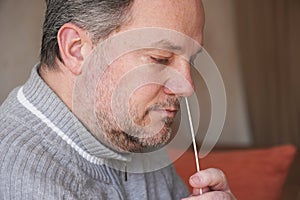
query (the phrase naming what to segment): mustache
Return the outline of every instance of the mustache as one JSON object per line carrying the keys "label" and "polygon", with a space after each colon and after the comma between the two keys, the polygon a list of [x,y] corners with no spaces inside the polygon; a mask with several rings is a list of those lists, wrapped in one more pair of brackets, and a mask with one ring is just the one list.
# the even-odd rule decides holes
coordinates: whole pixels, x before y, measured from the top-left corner
{"label": "mustache", "polygon": [[160,102],[152,105],[148,108],[147,109],[145,112],[144,116],[146,116],[150,111],[157,110],[171,109],[170,108],[173,110],[179,110],[180,108],[180,98],[176,97],[172,98],[167,98],[164,102]]}

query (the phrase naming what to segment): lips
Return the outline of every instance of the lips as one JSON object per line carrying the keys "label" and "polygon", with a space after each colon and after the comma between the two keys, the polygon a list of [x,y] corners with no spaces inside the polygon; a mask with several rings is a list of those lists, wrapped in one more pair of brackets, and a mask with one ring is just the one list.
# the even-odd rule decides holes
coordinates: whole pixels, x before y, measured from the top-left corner
{"label": "lips", "polygon": [[178,111],[177,109],[173,108],[159,108],[161,109],[156,109],[152,110],[152,111],[160,113],[163,117],[165,117],[174,118],[176,114]]}
{"label": "lips", "polygon": [[173,99],[168,99],[164,102],[153,105],[149,108],[146,111],[144,117],[150,113],[151,112],[155,112],[153,113],[159,114],[159,116],[164,118],[166,117],[170,118],[174,118],[180,108],[179,98],[175,98]]}

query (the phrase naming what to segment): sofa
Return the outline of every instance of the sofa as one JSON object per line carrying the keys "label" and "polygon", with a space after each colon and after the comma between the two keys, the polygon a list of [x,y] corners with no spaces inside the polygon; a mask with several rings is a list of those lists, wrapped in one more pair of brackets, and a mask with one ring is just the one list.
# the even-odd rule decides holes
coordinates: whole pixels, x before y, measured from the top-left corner
{"label": "sofa", "polygon": [[[232,191],[239,200],[276,200],[280,199],[285,181],[291,165],[293,162],[296,152],[296,148],[292,145],[281,145],[279,146],[264,148],[255,148],[227,150],[215,150],[209,154],[204,158],[200,160],[201,169],[210,168],[212,167],[222,169],[226,175]],[[178,159],[174,163],[175,168],[178,173],[186,183],[188,186],[188,180],[190,176],[196,172],[194,153],[190,148]],[[172,152],[177,151],[173,149]]]}

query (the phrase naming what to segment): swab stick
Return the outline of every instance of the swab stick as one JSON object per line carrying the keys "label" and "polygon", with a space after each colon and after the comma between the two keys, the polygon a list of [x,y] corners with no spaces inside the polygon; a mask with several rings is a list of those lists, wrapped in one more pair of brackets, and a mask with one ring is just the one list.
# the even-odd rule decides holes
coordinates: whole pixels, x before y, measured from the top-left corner
{"label": "swab stick", "polygon": [[[193,125],[192,118],[190,110],[189,103],[187,97],[185,97],[185,101],[188,115],[190,130],[192,136],[192,140],[194,152],[195,157],[196,165],[197,172],[201,171],[200,170],[198,154],[197,147],[196,143],[194,130]],[[202,195],[203,191],[202,193],[202,188],[200,188],[200,195]]]}

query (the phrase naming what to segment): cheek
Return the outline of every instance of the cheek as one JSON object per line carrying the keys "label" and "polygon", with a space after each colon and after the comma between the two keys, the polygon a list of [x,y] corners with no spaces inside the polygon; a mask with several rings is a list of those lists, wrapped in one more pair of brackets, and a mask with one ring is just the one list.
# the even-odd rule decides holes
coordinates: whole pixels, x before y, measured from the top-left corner
{"label": "cheek", "polygon": [[[162,88],[162,86],[158,84],[149,84],[143,85],[144,82],[154,82],[151,80],[156,80],[157,72],[152,70],[137,67],[143,64],[143,59],[135,54],[128,54],[119,58],[112,63],[106,70],[102,76],[99,80],[98,85],[98,89],[97,93],[100,97],[97,99],[103,99],[106,103],[110,103],[106,101],[110,101],[117,95],[114,93],[118,93],[117,104],[122,107],[121,104],[125,103],[131,107],[131,110],[136,110],[141,113],[149,106],[156,102],[156,98],[160,92]],[[153,74],[152,77],[148,74]],[[153,73],[147,73],[148,71]]]}
{"label": "cheek", "polygon": [[116,84],[114,80],[115,79],[113,76],[113,72],[109,70],[107,70],[99,79],[96,87],[95,102],[96,109],[105,109],[105,110],[109,108],[112,97],[113,92]]}
{"label": "cheek", "polygon": [[157,103],[158,97],[162,89],[162,87],[161,85],[153,84],[147,84],[149,85],[145,85],[139,88],[134,91],[130,98],[130,104],[139,108],[145,109],[150,106],[156,103]]}
{"label": "cheek", "polygon": [[118,85],[118,83],[122,76],[124,74],[122,65],[118,62],[114,62],[111,66],[107,67],[107,68],[99,78],[97,86],[97,94],[101,96],[103,94],[107,95],[106,96],[106,98],[109,96],[111,96],[113,92]]}

